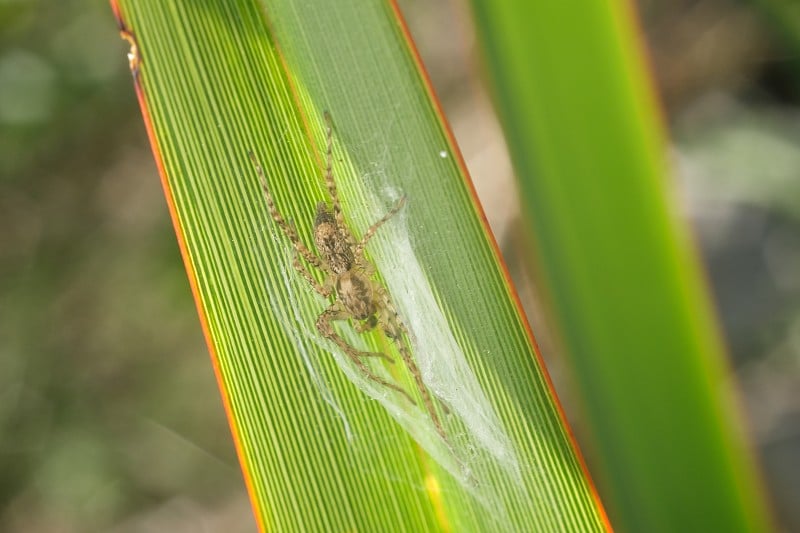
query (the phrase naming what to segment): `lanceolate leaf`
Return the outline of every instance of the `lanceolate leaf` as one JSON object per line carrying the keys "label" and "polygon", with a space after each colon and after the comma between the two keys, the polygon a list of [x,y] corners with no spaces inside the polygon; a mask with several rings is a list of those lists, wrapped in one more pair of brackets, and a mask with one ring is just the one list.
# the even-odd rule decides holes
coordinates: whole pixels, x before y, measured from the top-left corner
{"label": "lanceolate leaf", "polygon": [[723,393],[724,353],[707,293],[686,227],[678,220],[666,172],[666,143],[644,68],[640,43],[629,3],[598,0],[549,2],[473,0],[478,26],[532,228],[543,287],[549,296],[551,322],[556,325],[578,381],[598,474],[614,523],[624,531],[766,531],[769,527],[758,480]]}
{"label": "lanceolate leaf", "polygon": [[[604,515],[568,432],[465,175],[462,162],[428,89],[394,6],[380,1],[295,2],[119,0],[115,5],[128,38],[137,44],[141,60],[135,78],[162,178],[256,512],[262,528],[280,531],[487,531],[604,530]],[[434,395],[448,441],[441,439],[395,346],[382,332],[358,333],[349,325],[336,326],[348,343],[393,357],[394,365],[370,359],[369,370],[415,395],[416,403],[366,377],[337,345],[319,333],[314,322],[330,302],[317,295],[292,266],[293,245],[270,215],[249,151],[260,161],[277,210],[296,225],[300,238],[311,247],[316,203],[331,200],[324,183],[326,109],[332,115],[334,172],[347,223],[358,237],[405,193],[407,205],[370,240],[366,252],[411,333],[409,343],[428,390]]]}

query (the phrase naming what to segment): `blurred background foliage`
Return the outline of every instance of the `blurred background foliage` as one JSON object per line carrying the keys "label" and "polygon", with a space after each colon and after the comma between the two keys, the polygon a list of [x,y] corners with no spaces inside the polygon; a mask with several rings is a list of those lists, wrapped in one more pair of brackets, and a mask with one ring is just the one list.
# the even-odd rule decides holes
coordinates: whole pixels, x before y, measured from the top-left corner
{"label": "blurred background foliage", "polygon": [[[103,2],[2,0],[0,4],[0,530],[9,532],[156,531],[253,531],[255,527],[127,68],[127,45],[119,40],[110,8]],[[787,530],[800,530],[800,300],[800,16],[787,0],[639,0],[638,9],[671,136],[676,174],[675,193],[697,235],[732,355],[730,387],[742,390],[751,433],[780,523]],[[506,256],[567,412],[580,435],[581,420],[571,408],[569,379],[545,329],[528,269],[516,259],[524,256],[512,174],[501,135],[480,80],[469,17],[463,0],[404,0],[400,3],[463,151],[492,226]]]}

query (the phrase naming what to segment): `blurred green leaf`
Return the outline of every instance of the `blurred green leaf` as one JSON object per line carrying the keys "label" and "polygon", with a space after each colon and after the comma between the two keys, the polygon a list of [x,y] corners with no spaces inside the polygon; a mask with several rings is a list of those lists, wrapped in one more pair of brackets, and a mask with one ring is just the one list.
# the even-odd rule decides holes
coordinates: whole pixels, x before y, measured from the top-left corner
{"label": "blurred green leaf", "polygon": [[[749,3],[761,8],[771,19],[775,28],[781,30],[784,35],[795,49],[800,49],[800,5],[796,2],[792,0],[749,0]],[[785,58],[788,60],[796,62],[796,58]]]}
{"label": "blurred green leaf", "polygon": [[535,243],[537,265],[555,324],[576,375],[602,492],[608,500],[612,522],[622,531],[763,531],[769,529],[764,497],[725,393],[724,351],[693,245],[684,226],[678,221],[667,176],[666,144],[642,58],[642,47],[629,3],[589,2],[491,2],[473,0],[475,19],[517,172]]}

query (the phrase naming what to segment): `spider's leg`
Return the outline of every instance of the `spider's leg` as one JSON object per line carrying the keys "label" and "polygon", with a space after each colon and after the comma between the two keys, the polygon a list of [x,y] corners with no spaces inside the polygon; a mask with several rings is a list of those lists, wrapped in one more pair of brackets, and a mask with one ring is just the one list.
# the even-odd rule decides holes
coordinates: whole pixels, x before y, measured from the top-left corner
{"label": "spider's leg", "polygon": [[[424,383],[422,382],[420,373],[413,360],[410,359],[410,353],[404,354],[403,350],[408,350],[408,346],[402,336],[405,335],[406,340],[412,338],[407,328],[401,319],[386,291],[382,287],[379,292],[383,299],[383,303],[385,310],[381,320],[382,325],[387,336],[393,340],[407,365],[410,363],[409,369],[414,377],[417,385],[424,397]],[[448,416],[451,411],[449,405],[438,395],[434,393],[434,396],[439,403],[443,412]],[[430,408],[429,410],[435,423],[437,422],[435,414]]]}
{"label": "spider's leg", "polygon": [[309,263],[320,269],[324,269],[321,260],[312,252],[306,246],[302,241],[299,236],[296,229],[292,223],[286,221],[277,209],[275,205],[274,200],[269,190],[263,169],[252,151],[248,151],[249,158],[255,167],[258,175],[265,195],[270,216],[289,239],[296,251],[300,253]]}
{"label": "spider's leg", "polygon": [[326,163],[325,182],[332,202],[334,215],[337,223],[340,227],[344,227],[344,221],[337,188],[333,174],[333,147],[332,120],[329,112],[327,110],[323,113],[326,125]]}
{"label": "spider's leg", "polygon": [[349,231],[345,222],[339,197],[338,192],[333,173],[333,149],[332,120],[329,112],[325,110],[324,117],[326,124],[326,161],[325,182],[331,199],[334,217],[341,235],[351,246],[355,246],[355,239]]}
{"label": "spider's leg", "polygon": [[301,254],[308,263],[323,271],[327,271],[324,261],[321,259],[309,249],[308,249],[300,239],[296,228],[292,220],[290,219],[287,224],[288,229],[287,234],[292,242],[296,251]]}
{"label": "spider's leg", "polygon": [[403,337],[410,338],[409,332],[400,319],[388,293],[382,286],[376,288],[383,301],[383,306],[380,313],[379,321],[386,335],[393,341],[410,373],[412,374],[425,407],[437,432],[448,445],[450,444],[439,417],[435,409],[431,395],[424,382],[420,370],[413,358],[407,342]]}
{"label": "spider's leg", "polygon": [[367,243],[375,234],[380,227],[401,210],[404,205],[407,197],[404,194],[396,203],[394,207],[385,215],[371,226],[370,226],[356,246],[354,250],[354,255],[357,257],[361,255]]}
{"label": "spider's leg", "polygon": [[331,340],[344,351],[351,360],[364,374],[368,378],[377,383],[393,390],[403,395],[411,404],[416,405],[416,403],[413,399],[404,389],[397,385],[388,381],[372,372],[362,359],[364,357],[372,357],[376,356],[386,358],[392,361],[385,354],[359,351],[349,344],[340,336],[334,331],[331,322],[339,320],[345,320],[350,317],[346,310],[344,310],[339,302],[334,302],[331,306],[322,313],[316,322],[316,326],[320,333],[326,338]]}
{"label": "spider's leg", "polygon": [[336,186],[333,176],[333,172],[332,168],[333,162],[333,155],[332,122],[331,117],[328,111],[324,111],[324,117],[326,124],[326,165],[325,180],[327,188],[333,204],[334,213],[338,215],[341,213],[341,209]]}
{"label": "spider's leg", "polygon": [[327,283],[324,285],[320,284],[311,274],[308,269],[299,259],[297,251],[293,255],[293,266],[307,282],[311,285],[314,290],[325,298],[329,297],[332,292],[331,285]]}

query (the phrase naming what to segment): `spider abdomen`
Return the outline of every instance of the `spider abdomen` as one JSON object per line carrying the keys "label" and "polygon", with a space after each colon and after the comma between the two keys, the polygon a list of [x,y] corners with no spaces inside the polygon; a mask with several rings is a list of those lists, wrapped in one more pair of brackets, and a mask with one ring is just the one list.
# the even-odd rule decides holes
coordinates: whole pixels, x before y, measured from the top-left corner
{"label": "spider abdomen", "polygon": [[338,277],[336,284],[336,291],[339,299],[347,310],[352,314],[353,318],[359,320],[363,320],[368,318],[375,314],[377,310],[374,299],[372,284],[368,277],[358,272],[348,271]]}

